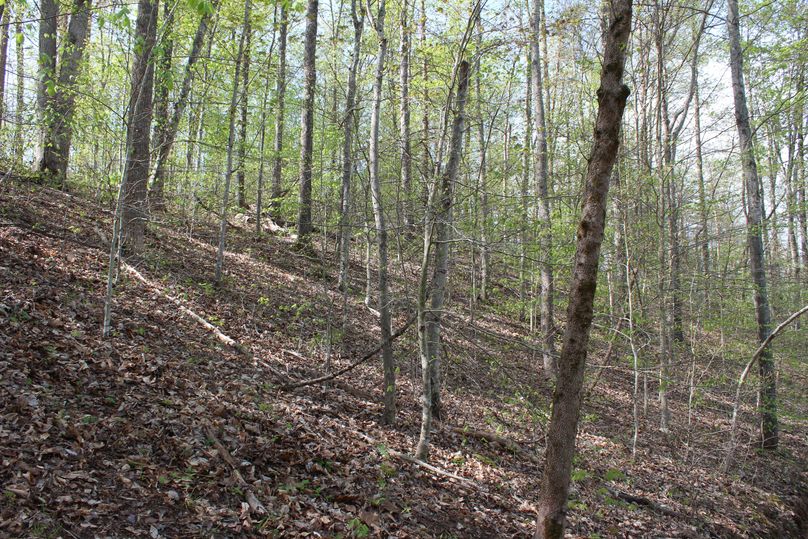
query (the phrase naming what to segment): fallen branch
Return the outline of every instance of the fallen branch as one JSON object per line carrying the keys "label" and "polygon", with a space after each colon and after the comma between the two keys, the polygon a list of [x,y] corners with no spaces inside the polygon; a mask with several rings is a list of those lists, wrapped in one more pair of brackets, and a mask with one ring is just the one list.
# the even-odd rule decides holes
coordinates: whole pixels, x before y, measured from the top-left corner
{"label": "fallen branch", "polygon": [[208,426],[206,429],[206,434],[208,438],[213,444],[219,454],[226,463],[230,466],[237,481],[244,491],[245,499],[253,512],[261,514],[266,514],[267,510],[252,491],[249,485],[244,479],[239,470],[237,464],[232,456],[216,435],[212,427]]}
{"label": "fallen branch", "polygon": [[288,390],[324,382],[331,380],[348,372],[372,358],[380,351],[384,345],[391,343],[406,332],[418,317],[414,315],[398,330],[385,342],[381,344],[371,351],[366,354],[356,361],[345,367],[333,373],[316,378],[297,382],[289,383],[281,386],[281,389]]}
{"label": "fallen branch", "polygon": [[140,282],[154,290],[177,306],[178,309],[201,325],[210,332],[221,342],[233,348],[242,354],[248,357],[252,357],[251,351],[246,347],[234,339],[221,332],[218,328],[184,305],[179,298],[170,295],[163,291],[161,287],[150,281],[134,268],[123,261],[122,263],[123,268]]}
{"label": "fallen branch", "polygon": [[664,505],[655,502],[648,498],[619,491],[610,487],[606,487],[607,490],[612,497],[626,502],[635,504],[639,506],[645,506],[650,508],[655,511],[663,514],[681,519],[686,518],[682,514]]}
{"label": "fallen branch", "polygon": [[745,367],[738,381],[732,415],[730,433],[730,439],[724,461],[722,464],[722,470],[725,474],[730,467],[736,442],[736,435],[737,419],[740,406],[741,394],[741,388],[747,377],[752,367],[775,337],[780,333],[795,320],[808,311],[808,305],[795,312],[773,330],[756,351]]}
{"label": "fallen branch", "polygon": [[471,429],[465,426],[461,427],[451,426],[448,428],[453,432],[469,437],[475,438],[499,445],[514,453],[524,457],[537,464],[541,463],[540,458],[521,446],[515,441],[505,438],[490,432],[482,431]]}

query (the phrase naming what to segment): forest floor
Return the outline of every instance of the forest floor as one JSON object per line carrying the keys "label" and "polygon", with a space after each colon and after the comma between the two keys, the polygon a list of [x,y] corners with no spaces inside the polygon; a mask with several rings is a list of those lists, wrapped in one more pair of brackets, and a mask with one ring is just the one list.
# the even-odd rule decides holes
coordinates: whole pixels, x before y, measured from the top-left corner
{"label": "forest floor", "polygon": [[[398,364],[398,420],[394,427],[381,426],[381,366],[378,356],[332,382],[283,391],[282,384],[323,374],[329,350],[327,335],[331,318],[330,368],[345,366],[378,346],[377,318],[362,302],[364,272],[359,253],[352,274],[357,293],[348,296],[344,326],[341,294],[335,291],[334,247],[323,241],[304,257],[283,234],[256,239],[252,230],[230,229],[223,287],[211,285],[217,227],[199,223],[192,234],[178,222],[151,225],[146,256],[132,265],[149,281],[147,285],[123,270],[113,304],[113,336],[101,339],[111,212],[86,199],[33,185],[6,181],[0,188],[0,536],[7,537],[458,537],[528,537],[533,526],[551,390],[542,381],[525,325],[485,306],[472,313],[462,295],[465,268],[457,265],[446,335],[444,419],[436,425],[430,470],[407,459],[418,438],[420,414],[414,326],[395,345]],[[569,537],[806,537],[808,421],[784,418],[780,450],[759,455],[752,446],[753,414],[744,408],[736,465],[728,475],[718,472],[726,441],[733,383],[743,360],[712,366],[725,382],[721,389],[703,391],[688,423],[687,386],[672,387],[673,425],[669,433],[658,432],[656,399],[650,398],[641,422],[637,457],[631,457],[633,379],[623,351],[602,370],[610,333],[600,329],[593,338],[569,514]],[[248,353],[227,346],[167,298],[168,294],[242,344]],[[412,306],[404,299],[395,304],[394,330],[409,320]],[[395,290],[414,289],[413,269],[404,267],[393,284]],[[799,408],[784,416],[806,418],[803,385]],[[804,366],[792,379],[806,379]]]}

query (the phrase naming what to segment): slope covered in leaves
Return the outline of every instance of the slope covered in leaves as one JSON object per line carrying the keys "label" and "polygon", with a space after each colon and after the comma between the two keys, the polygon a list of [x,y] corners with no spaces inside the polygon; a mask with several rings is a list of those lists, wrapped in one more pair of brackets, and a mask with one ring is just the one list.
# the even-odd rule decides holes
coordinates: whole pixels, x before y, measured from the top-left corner
{"label": "slope covered in leaves", "polygon": [[[231,229],[224,286],[212,287],[214,226],[153,225],[148,238],[148,256],[132,265],[150,281],[146,284],[123,271],[114,297],[112,338],[100,339],[111,213],[84,199],[29,185],[4,183],[0,197],[0,535],[14,537],[219,537],[248,536],[305,537],[524,537],[531,534],[550,392],[540,381],[526,329],[492,310],[469,313],[459,297],[463,282],[455,282],[446,340],[444,420],[437,425],[430,469],[406,459],[417,440],[420,413],[413,327],[397,341],[399,420],[395,427],[380,427],[381,365],[374,359],[330,383],[283,391],[282,384],[316,376],[330,359],[332,369],[345,365],[377,347],[376,319],[359,296],[349,296],[343,323],[342,295],[334,290],[334,265],[328,253],[301,255],[283,234],[255,240],[249,232]],[[592,368],[579,436],[569,534],[576,537],[795,537],[804,532],[806,422],[784,421],[782,452],[760,456],[742,448],[738,467],[726,477],[718,472],[730,404],[719,392],[696,411],[687,427],[686,394],[674,393],[674,429],[668,434],[657,433],[653,400],[643,418],[637,459],[631,459],[631,379],[623,369],[597,369],[609,345],[603,335],[593,341]],[[225,345],[166,298],[170,295],[245,346],[247,354]],[[396,305],[396,328],[409,320],[411,308],[404,299]],[[414,285],[401,276],[394,286],[401,291]],[[329,347],[323,337],[329,330],[340,337]],[[364,270],[357,262],[353,279],[360,284]]]}

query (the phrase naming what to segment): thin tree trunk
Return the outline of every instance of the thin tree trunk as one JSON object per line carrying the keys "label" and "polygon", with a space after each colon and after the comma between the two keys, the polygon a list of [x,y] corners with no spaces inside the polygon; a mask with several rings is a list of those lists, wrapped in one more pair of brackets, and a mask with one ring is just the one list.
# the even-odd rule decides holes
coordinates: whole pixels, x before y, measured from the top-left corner
{"label": "thin tree trunk", "polygon": [[[469,75],[469,63],[463,60],[458,66],[457,79],[457,92],[453,109],[454,113],[448,162],[442,176],[440,184],[435,190],[439,189],[439,198],[437,210],[433,219],[429,219],[425,225],[424,255],[422,261],[422,275],[419,291],[419,345],[421,360],[423,385],[421,430],[415,457],[421,460],[428,459],[431,425],[436,406],[440,389],[439,368],[441,325],[449,265],[449,247],[452,233],[452,208],[454,201],[454,187],[456,182],[462,150],[465,127],[465,107],[468,93]],[[432,281],[429,309],[426,309],[426,294],[425,275],[433,234],[435,246],[435,266]]]}
{"label": "thin tree trunk", "polygon": [[[709,282],[709,277],[711,268],[709,242],[708,214],[703,165],[700,104],[698,81],[698,72],[696,75],[694,93],[694,125],[696,170],[698,185],[700,228],[698,234],[699,240],[703,275],[705,276],[705,284]],[[705,301],[709,298],[710,294],[705,291]]]}
{"label": "thin tree trunk", "polygon": [[371,118],[369,150],[369,162],[371,197],[376,229],[378,265],[378,305],[382,344],[382,358],[384,374],[384,402],[383,423],[390,425],[395,422],[396,412],[395,369],[390,336],[392,334],[388,274],[387,232],[379,173],[379,132],[384,70],[387,47],[387,39],[384,32],[385,12],[385,0],[379,0],[378,12],[374,18],[371,14],[370,0],[368,0],[368,15],[372,20],[378,39],[378,48]]}
{"label": "thin tree trunk", "polygon": [[401,98],[400,103],[400,119],[401,157],[401,180],[405,200],[403,209],[405,229],[408,235],[412,234],[414,224],[412,192],[412,160],[411,151],[409,83],[410,75],[410,31],[408,23],[409,9],[408,0],[402,0],[400,24],[400,66],[399,70]]}
{"label": "thin tree trunk", "polygon": [[535,113],[533,117],[536,134],[536,147],[534,153],[534,174],[538,198],[537,213],[539,230],[538,239],[541,288],[540,330],[543,344],[542,349],[544,376],[548,378],[555,378],[557,369],[555,354],[555,331],[553,318],[554,304],[554,287],[552,269],[552,241],[549,199],[548,195],[547,144],[541,52],[539,42],[541,32],[540,21],[540,0],[534,0],[531,21],[531,38],[530,42],[532,68],[531,73]]}
{"label": "thin tree trunk", "polygon": [[353,132],[357,117],[356,110],[357,75],[360,60],[362,35],[364,26],[364,11],[361,4],[357,10],[357,0],[351,0],[351,15],[354,28],[354,36],[351,67],[349,71],[344,120],[344,132],[342,152],[342,202],[340,218],[340,260],[338,286],[342,291],[347,291],[349,286],[349,276],[351,231],[350,222],[351,192],[351,183],[353,172]]}
{"label": "thin tree trunk", "polygon": [[306,15],[306,24],[304,50],[304,97],[302,105],[301,133],[300,174],[299,207],[297,225],[298,243],[303,244],[307,243],[307,237],[312,231],[312,164],[314,117],[314,102],[316,86],[316,51],[318,0],[308,0]]}
{"label": "thin tree trunk", "polygon": [[481,220],[479,225],[480,259],[480,274],[479,297],[481,301],[488,301],[488,295],[490,275],[490,256],[488,243],[487,230],[489,224],[490,214],[488,199],[487,170],[487,154],[488,144],[485,133],[485,125],[482,112],[482,93],[481,89],[482,79],[480,60],[482,44],[482,23],[478,18],[476,35],[478,53],[475,67],[476,113],[478,125],[478,142],[480,150],[480,159],[477,190],[481,215]]}
{"label": "thin tree trunk", "polygon": [[528,208],[528,199],[532,142],[532,132],[533,126],[532,111],[533,107],[532,102],[532,65],[530,48],[528,48],[526,59],[527,69],[525,95],[525,134],[522,152],[522,173],[520,191],[520,209],[521,213],[520,228],[520,258],[519,263],[520,285],[520,319],[524,320],[528,297],[528,290],[529,278],[527,264],[527,254],[530,226]]}
{"label": "thin tree trunk", "polygon": [[10,17],[10,10],[3,4],[0,8],[0,128],[2,128],[5,121],[5,114],[6,110],[5,106],[6,70],[8,55],[8,51],[9,33],[10,25],[9,21]]}
{"label": "thin tree trunk", "polygon": [[577,232],[577,245],[570,292],[569,304],[556,386],[553,395],[553,406],[547,437],[548,443],[539,499],[536,538],[559,539],[564,535],[565,513],[581,400],[581,393],[597,283],[598,265],[605,224],[606,204],[611,172],[618,152],[620,127],[629,89],[622,82],[626,48],[631,27],[632,6],[630,0],[612,0],[611,20],[605,41],[600,87],[597,93],[599,102],[592,149],[588,163],[582,216]]}
{"label": "thin tree trunk", "polygon": [[[226,235],[228,223],[227,218],[227,210],[229,203],[229,195],[232,177],[236,132],[235,117],[238,104],[240,80],[240,74],[242,66],[242,56],[245,44],[245,32],[242,32],[240,37],[233,81],[230,105],[228,111],[228,132],[227,155],[224,179],[224,188],[220,210],[220,230],[217,254],[215,266],[215,275],[214,280],[217,285],[221,283],[222,277]],[[245,27],[248,12],[245,8]],[[245,5],[251,1],[245,0]]]}
{"label": "thin tree trunk", "polygon": [[271,202],[270,207],[274,218],[276,218],[280,207],[280,200],[282,196],[282,187],[283,143],[285,120],[286,60],[287,50],[288,16],[286,2],[280,2],[279,61],[277,72],[276,88],[275,133],[271,191]]}
{"label": "thin tree trunk", "polygon": [[166,124],[157,143],[157,154],[154,168],[150,198],[155,209],[159,210],[164,206],[163,195],[166,169],[166,165],[175,141],[181,119],[188,104],[194,75],[194,66],[200,58],[208,32],[210,21],[219,4],[219,0],[212,0],[210,10],[202,15],[196,30],[184,71],[182,83],[179,94],[173,108],[170,119]]}
{"label": "thin tree trunk", "polygon": [[136,33],[138,42],[143,44],[135,48],[135,57],[132,70],[131,94],[128,109],[128,115],[126,172],[124,176],[122,219],[122,244],[124,251],[137,255],[142,253],[144,246],[146,224],[148,219],[147,194],[147,183],[150,159],[150,139],[152,116],[152,104],[154,69],[152,55],[155,44],[158,13],[158,0],[139,0]]}
{"label": "thin tree trunk", "polygon": [[[16,40],[16,67],[17,71],[16,88],[15,132],[14,137],[15,164],[21,166],[23,162],[24,151],[23,132],[23,113],[25,105],[24,101],[26,72],[25,67],[24,40]],[[15,33],[22,36],[23,28],[20,14],[18,14],[15,21]]]}
{"label": "thin tree trunk", "polygon": [[[728,0],[728,15],[727,19],[730,49],[730,62],[736,121],[738,132],[746,197],[747,217],[747,240],[750,259],[750,268],[754,290],[755,310],[759,343],[766,343],[771,331],[771,319],[765,270],[765,254],[763,249],[762,228],[763,220],[757,166],[744,86],[743,61],[740,39],[739,13],[737,0]],[[771,351],[767,348],[759,355],[761,435],[762,446],[767,449],[777,448],[778,443],[778,425],[775,369]]]}
{"label": "thin tree trunk", "polygon": [[245,45],[241,56],[242,65],[241,82],[242,88],[240,109],[238,155],[237,170],[237,205],[243,209],[247,209],[245,180],[246,172],[247,128],[249,96],[249,75],[252,34],[251,15],[251,0],[245,1],[244,27]]}

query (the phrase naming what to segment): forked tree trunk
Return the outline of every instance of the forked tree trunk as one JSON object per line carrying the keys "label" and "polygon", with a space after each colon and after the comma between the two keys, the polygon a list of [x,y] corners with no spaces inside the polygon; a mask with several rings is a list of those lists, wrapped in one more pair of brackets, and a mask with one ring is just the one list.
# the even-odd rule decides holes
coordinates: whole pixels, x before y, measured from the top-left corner
{"label": "forked tree trunk", "polygon": [[[457,76],[458,86],[455,103],[448,162],[441,178],[440,185],[436,186],[433,195],[439,197],[434,219],[430,218],[432,201],[428,204],[424,238],[424,255],[422,260],[418,315],[419,339],[423,385],[421,430],[415,456],[422,461],[428,458],[432,418],[440,387],[439,364],[441,324],[449,262],[449,249],[452,227],[452,207],[454,200],[454,188],[461,158],[465,126],[465,107],[468,93],[469,75],[469,65],[467,61],[459,63]],[[431,290],[427,290],[426,279],[430,248],[435,243],[435,264]],[[428,310],[426,306],[428,291],[431,293]]]}
{"label": "forked tree trunk", "polygon": [[306,15],[306,24],[304,48],[304,97],[302,105],[301,133],[300,174],[299,203],[297,226],[298,243],[304,245],[307,241],[307,237],[312,231],[312,163],[314,120],[314,102],[316,87],[316,49],[318,6],[318,0],[308,0]]}
{"label": "forked tree trunk", "polygon": [[[753,135],[751,130],[744,85],[743,60],[740,36],[738,0],[727,0],[728,14],[727,20],[730,50],[730,62],[736,123],[739,139],[747,209],[747,239],[754,296],[758,338],[760,343],[765,342],[771,332],[771,319],[765,270],[765,256],[763,247],[762,230],[763,219],[756,159],[754,153]],[[778,444],[778,430],[776,384],[774,364],[771,352],[768,348],[761,352],[758,360],[760,380],[759,410],[761,419],[761,443],[763,448],[774,449]]]}
{"label": "forked tree trunk", "polygon": [[372,19],[379,42],[375,77],[370,131],[369,154],[370,183],[372,204],[376,229],[378,265],[378,305],[382,344],[382,356],[384,375],[384,401],[383,424],[394,424],[396,415],[395,368],[390,337],[392,333],[391,324],[388,272],[387,234],[379,173],[379,131],[384,69],[387,46],[387,39],[384,32],[385,0],[379,0],[378,12],[375,17],[371,17],[370,0],[368,4],[368,16]]}
{"label": "forked tree trunk", "polygon": [[154,69],[152,54],[155,43],[158,12],[158,0],[140,0],[136,25],[136,42],[143,44],[135,48],[135,56],[132,72],[128,119],[126,171],[123,180],[122,239],[124,251],[137,255],[143,252],[146,225],[148,217],[147,196],[147,183],[150,159],[150,137],[152,117],[152,104]]}
{"label": "forked tree trunk", "polygon": [[344,120],[344,131],[342,151],[342,202],[340,218],[340,258],[338,286],[342,291],[347,291],[349,284],[350,247],[351,237],[350,218],[351,196],[351,183],[353,172],[353,131],[357,116],[356,109],[357,75],[361,51],[361,43],[364,24],[364,11],[361,4],[357,10],[357,2],[362,0],[351,0],[351,13],[354,29],[354,36],[351,66],[349,70]]}
{"label": "forked tree trunk", "polygon": [[577,245],[570,288],[569,304],[556,385],[553,395],[553,406],[547,437],[548,442],[538,505],[536,537],[544,539],[559,539],[564,536],[565,507],[569,490],[571,469],[582,395],[582,389],[590,330],[593,317],[594,298],[597,285],[598,264],[604,233],[607,197],[611,173],[618,152],[620,127],[629,89],[622,82],[625,62],[625,52],[631,28],[632,8],[631,0],[612,0],[610,8],[610,24],[606,34],[600,87],[598,91],[598,110],[594,133],[594,140],[588,163],[582,216],[577,232]]}

